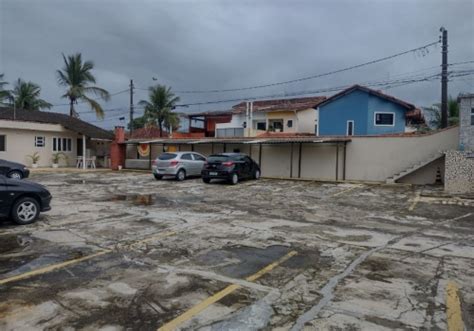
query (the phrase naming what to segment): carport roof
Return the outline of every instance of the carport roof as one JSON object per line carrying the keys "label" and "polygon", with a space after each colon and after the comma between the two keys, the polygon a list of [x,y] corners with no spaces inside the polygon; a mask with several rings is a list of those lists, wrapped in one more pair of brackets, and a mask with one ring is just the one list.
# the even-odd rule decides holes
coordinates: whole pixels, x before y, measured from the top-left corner
{"label": "carport roof", "polygon": [[210,144],[214,143],[221,144],[274,144],[297,143],[326,143],[347,142],[352,140],[350,138],[338,137],[323,137],[325,138],[314,136],[309,137],[304,135],[303,137],[291,137],[269,138],[260,138],[256,137],[246,138],[216,138],[194,139],[172,139],[168,138],[149,140],[129,140],[123,143],[126,144],[187,144],[191,145],[198,144]]}

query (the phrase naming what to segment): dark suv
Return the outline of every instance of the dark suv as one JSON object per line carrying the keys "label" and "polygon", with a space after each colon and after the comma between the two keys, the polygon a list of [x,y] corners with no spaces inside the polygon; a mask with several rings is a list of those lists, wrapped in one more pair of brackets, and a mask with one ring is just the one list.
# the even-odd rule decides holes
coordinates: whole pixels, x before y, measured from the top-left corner
{"label": "dark suv", "polygon": [[210,155],[207,160],[201,173],[203,182],[208,183],[213,179],[224,179],[235,185],[242,179],[260,179],[260,168],[258,164],[247,155],[239,153],[223,153],[221,154]]}

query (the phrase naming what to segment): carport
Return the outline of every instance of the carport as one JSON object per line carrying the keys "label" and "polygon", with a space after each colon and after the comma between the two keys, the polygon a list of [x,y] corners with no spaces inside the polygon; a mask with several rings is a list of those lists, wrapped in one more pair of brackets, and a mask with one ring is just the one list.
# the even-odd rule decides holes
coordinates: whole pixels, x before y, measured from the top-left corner
{"label": "carport", "polygon": [[164,138],[149,140],[131,140],[124,142],[126,149],[125,169],[151,169],[153,159],[163,152],[184,151],[195,151],[207,156],[215,153],[230,152],[241,152],[247,154],[259,163],[263,173],[266,177],[289,178],[308,178],[328,180],[346,180],[346,145],[352,139],[336,137],[332,138],[304,137],[272,138],[257,138],[230,138],[176,139]]}

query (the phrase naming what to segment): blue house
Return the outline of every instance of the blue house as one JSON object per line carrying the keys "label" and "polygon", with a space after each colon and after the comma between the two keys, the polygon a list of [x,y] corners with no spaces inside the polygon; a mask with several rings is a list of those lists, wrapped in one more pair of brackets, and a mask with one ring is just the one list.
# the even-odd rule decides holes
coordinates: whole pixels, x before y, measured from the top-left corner
{"label": "blue house", "polygon": [[372,89],[358,85],[353,86],[336,94],[319,104],[316,110],[316,124],[315,128],[316,134],[321,136],[330,135],[376,135],[404,133],[408,124],[420,123],[423,119],[421,111],[411,104]]}

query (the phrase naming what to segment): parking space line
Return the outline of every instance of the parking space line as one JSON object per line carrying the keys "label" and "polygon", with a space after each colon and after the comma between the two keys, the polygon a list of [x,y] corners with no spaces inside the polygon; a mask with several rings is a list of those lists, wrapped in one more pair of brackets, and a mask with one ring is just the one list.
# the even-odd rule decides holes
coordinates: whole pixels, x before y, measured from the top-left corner
{"label": "parking space line", "polygon": [[12,282],[28,278],[34,276],[50,272],[74,264],[94,258],[112,252],[112,250],[106,249],[107,250],[102,250],[96,253],[70,260],[61,263],[50,265],[46,267],[41,268],[27,272],[18,275],[3,279],[0,279],[0,285],[6,284]]}
{"label": "parking space line", "polygon": [[[235,284],[231,284],[222,290],[202,301],[191,308],[182,314],[159,328],[158,331],[169,331],[174,330],[181,324],[187,321],[195,316],[205,309],[241,287],[240,285]],[[295,251],[290,251],[289,253],[272,263],[268,265],[254,274],[245,278],[246,281],[250,281],[252,282],[260,278],[264,275],[294,256],[298,253]]]}
{"label": "parking space line", "polygon": [[414,198],[412,203],[409,207],[408,209],[409,211],[413,211],[417,204],[420,200],[420,192],[417,192]]}
{"label": "parking space line", "polygon": [[458,287],[455,282],[449,281],[446,287],[446,313],[447,317],[448,331],[465,331],[464,324],[462,318],[461,308],[459,296],[459,291]]}
{"label": "parking space line", "polygon": [[[110,253],[114,251],[111,247],[107,249],[104,249],[92,254],[78,258],[55,264],[27,272],[14,276],[3,279],[0,279],[0,285],[1,285],[21,280],[38,275],[44,274],[53,271],[78,263],[100,256]],[[166,232],[147,238],[138,241],[128,245],[124,246],[124,248],[133,248],[133,246],[142,243],[169,236],[176,234],[177,233],[170,231],[172,232]]]}

